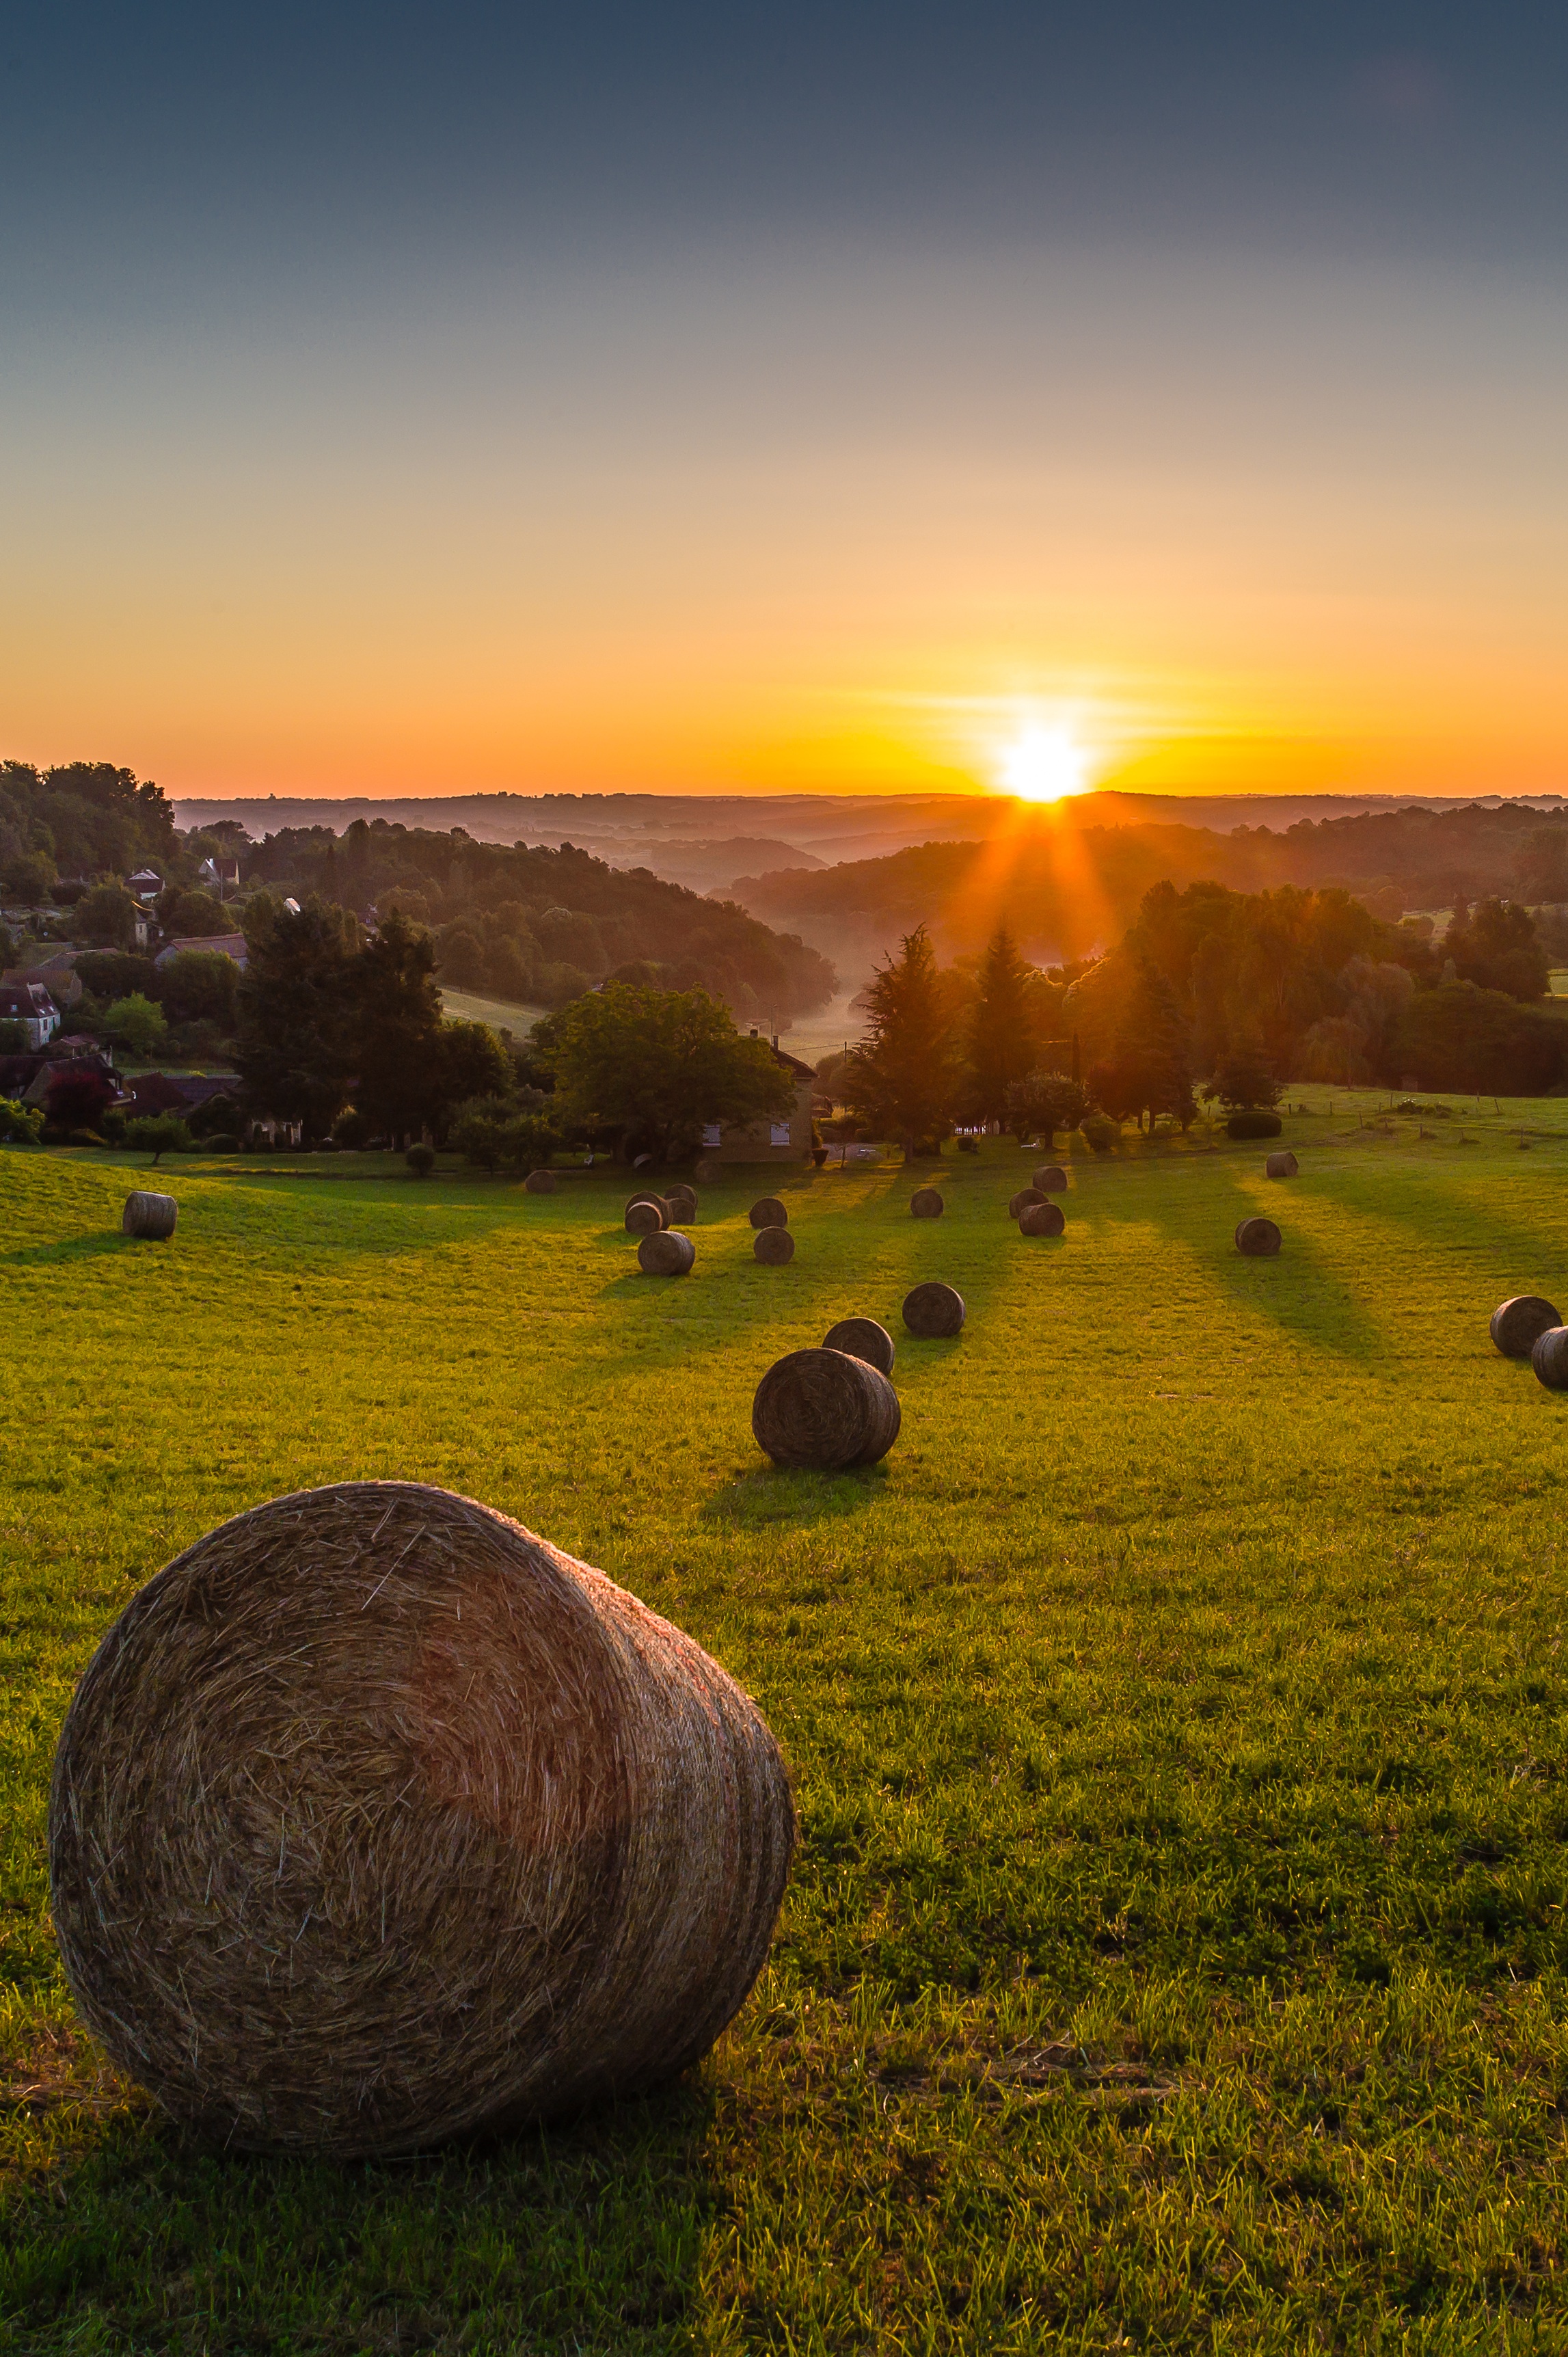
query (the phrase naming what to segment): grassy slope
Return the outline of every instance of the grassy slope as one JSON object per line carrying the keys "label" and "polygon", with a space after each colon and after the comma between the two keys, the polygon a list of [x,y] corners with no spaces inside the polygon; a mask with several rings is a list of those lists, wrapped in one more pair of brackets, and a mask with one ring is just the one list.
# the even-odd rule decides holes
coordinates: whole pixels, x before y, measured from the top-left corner
{"label": "grassy slope", "polygon": [[[1542,1139],[1525,1156],[1497,1121],[1349,1132],[1337,1116],[1291,1119],[1302,1178],[1271,1186],[1256,1147],[1076,1160],[1063,1241],[1023,1241],[1003,1211],[1027,1157],[949,1158],[941,1222],[910,1222],[903,1171],[790,1182],[796,1262],[773,1272],[751,1261],[746,1183],[704,1191],[696,1274],[682,1284],[640,1279],[617,1221],[624,1184],[596,1175],[539,1200],[496,1182],[266,1176],[253,1165],[164,1164],[183,1210],[173,1246],[129,1246],[113,1231],[130,1169],[103,1157],[0,1156],[13,1406],[0,1525],[5,1686],[0,1921],[10,1983],[0,2346],[22,2350],[359,2351],[1558,2350],[1568,2346],[1561,2259],[1567,2070],[1561,1492],[1567,1405],[1490,1351],[1485,1318],[1507,1292],[1568,1292],[1568,1105],[1509,1108]],[[102,2071],[71,2029],[48,1932],[41,1833],[49,1752],[73,1676],[132,1588],[199,1531],[269,1493],[343,1476],[398,1474],[445,1482],[494,1502],[605,1567],[714,1650],[762,1700],[797,1772],[804,1842],[769,1975],[708,2063],[669,2096],[547,2136],[381,2169],[266,2165],[191,2151]],[[904,1437],[886,1469],[832,1480],[767,1470],[749,1439],[749,1396],[767,1363],[853,1310],[885,1318],[921,1275],[952,1278],[971,1305],[957,1343],[898,1343]],[[1286,1228],[1278,1262],[1244,1263],[1230,1246],[1237,1217],[1262,1207]]]}

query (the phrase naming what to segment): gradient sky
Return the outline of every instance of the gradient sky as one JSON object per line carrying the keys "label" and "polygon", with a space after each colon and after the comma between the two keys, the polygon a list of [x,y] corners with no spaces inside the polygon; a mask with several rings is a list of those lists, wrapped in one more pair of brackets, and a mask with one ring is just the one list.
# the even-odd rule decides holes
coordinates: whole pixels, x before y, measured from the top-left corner
{"label": "gradient sky", "polygon": [[1200,789],[1568,790],[1568,13],[1548,7],[872,5],[398,6],[48,8],[0,28],[0,754],[124,760],[178,793],[989,786],[1019,729],[1070,727],[1090,753],[1090,781]]}

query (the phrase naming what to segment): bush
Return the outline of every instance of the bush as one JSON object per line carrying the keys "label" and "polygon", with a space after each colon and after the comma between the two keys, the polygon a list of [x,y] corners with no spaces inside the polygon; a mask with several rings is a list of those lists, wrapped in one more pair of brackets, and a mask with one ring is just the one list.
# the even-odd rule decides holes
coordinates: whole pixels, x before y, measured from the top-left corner
{"label": "bush", "polygon": [[410,1146],[405,1153],[405,1161],[412,1174],[418,1179],[427,1178],[433,1171],[436,1158],[435,1149],[429,1145],[420,1142]]}
{"label": "bush", "polygon": [[188,1151],[193,1141],[184,1118],[166,1113],[134,1118],[125,1124],[124,1142],[134,1149],[151,1150],[155,1168],[164,1151]]}
{"label": "bush", "polygon": [[1230,1114],[1225,1125],[1228,1135],[1234,1139],[1254,1139],[1279,1136],[1283,1126],[1281,1118],[1277,1114],[1259,1108],[1240,1110]]}
{"label": "bush", "polygon": [[104,1032],[139,1058],[148,1058],[166,1043],[168,1025],[162,1007],[137,992],[114,1002],[106,1008],[102,1023]]}
{"label": "bush", "polygon": [[238,1152],[240,1142],[236,1135],[224,1133],[217,1133],[206,1136],[199,1142],[201,1150],[210,1154],[226,1154]]}
{"label": "bush", "polygon": [[36,1145],[40,1141],[45,1125],[45,1117],[41,1109],[27,1105],[16,1100],[0,1097],[0,1143]]}
{"label": "bush", "polygon": [[1102,1113],[1095,1113],[1085,1117],[1079,1125],[1082,1134],[1095,1153],[1101,1154],[1108,1152],[1119,1142],[1122,1125]]}

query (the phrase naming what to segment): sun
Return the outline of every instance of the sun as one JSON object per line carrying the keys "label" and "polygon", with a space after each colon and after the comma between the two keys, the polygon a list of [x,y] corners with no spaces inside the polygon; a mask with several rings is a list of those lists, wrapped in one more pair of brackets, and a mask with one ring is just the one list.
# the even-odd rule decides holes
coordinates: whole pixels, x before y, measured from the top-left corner
{"label": "sun", "polygon": [[1088,783],[1089,757],[1065,726],[1033,725],[1024,726],[1012,743],[1002,750],[998,767],[1004,789],[1023,799],[1036,802],[1053,802],[1083,792]]}

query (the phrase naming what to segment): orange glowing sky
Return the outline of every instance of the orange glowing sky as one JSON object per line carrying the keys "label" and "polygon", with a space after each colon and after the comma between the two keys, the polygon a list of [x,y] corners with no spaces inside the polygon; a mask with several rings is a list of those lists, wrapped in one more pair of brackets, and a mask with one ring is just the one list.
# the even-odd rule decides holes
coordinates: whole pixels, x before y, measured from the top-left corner
{"label": "orange glowing sky", "polygon": [[[288,11],[241,58],[215,28],[155,86],[115,52],[29,51],[28,124],[97,125],[81,174],[51,174],[24,137],[5,167],[4,569],[0,569],[0,753],[124,760],[178,793],[1018,789],[1568,791],[1568,473],[1561,460],[1568,373],[1561,204],[1534,167],[1563,127],[1532,94],[1541,61],[1456,49],[1384,66],[1374,28],[1303,51],[1230,49],[1176,114],[1158,55],[1142,80],[1081,35],[1056,132],[1013,100],[1028,12],[979,8],[962,49],[920,34],[846,60],[832,113],[811,64],[835,17],[807,8],[800,52],[771,69],[800,109],[780,130],[743,41],[675,59],[652,132],[643,19],[626,10],[619,65],[551,50],[520,81],[418,10],[424,51],[326,47],[317,113],[302,116]],[[926,176],[897,178],[915,132]]]}

